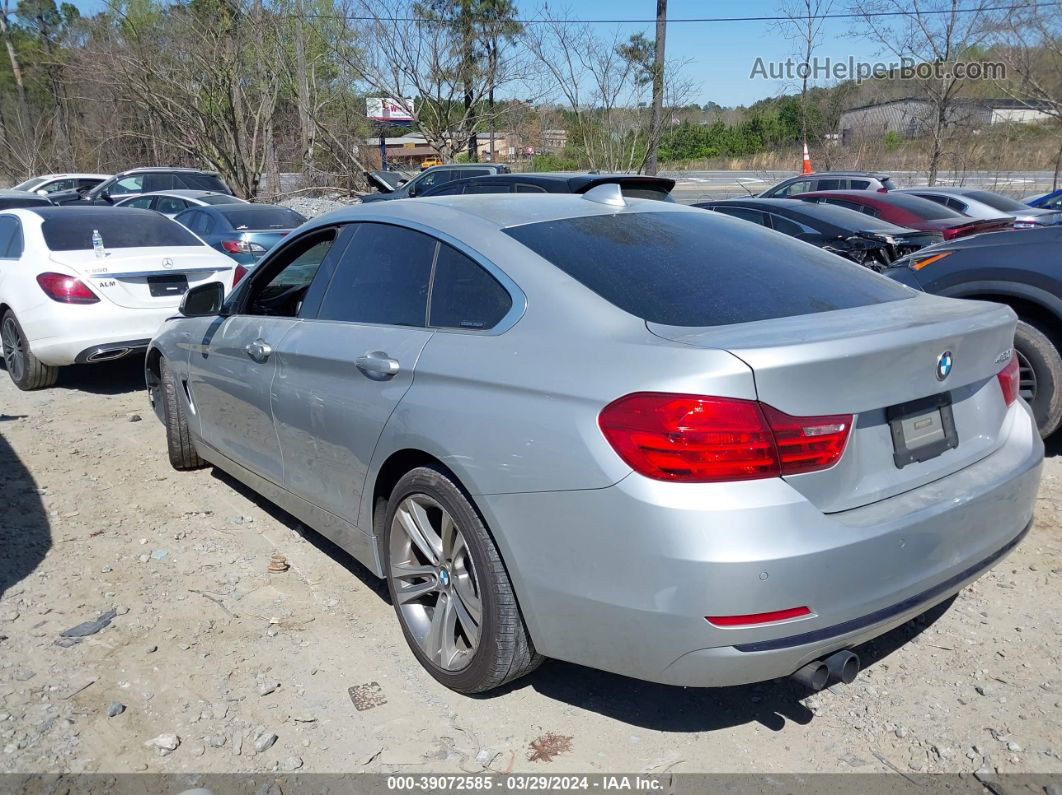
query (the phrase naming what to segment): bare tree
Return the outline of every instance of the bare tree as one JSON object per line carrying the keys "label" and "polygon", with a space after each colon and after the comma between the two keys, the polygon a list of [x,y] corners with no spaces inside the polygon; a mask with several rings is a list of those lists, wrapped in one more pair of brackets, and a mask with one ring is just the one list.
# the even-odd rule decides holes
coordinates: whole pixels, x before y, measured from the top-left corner
{"label": "bare tree", "polygon": [[[911,81],[912,90],[928,102],[930,110],[926,125],[930,137],[929,184],[934,185],[946,152],[948,128],[954,123],[957,102],[964,84],[963,74],[954,67],[986,40],[987,26],[993,5],[991,0],[980,0],[960,6],[959,0],[853,0],[853,11],[859,15],[859,30],[854,34],[871,38],[884,53],[892,55],[898,61],[926,65],[933,71],[930,76]],[[893,16],[881,16],[881,12],[890,12]]]}
{"label": "bare tree", "polygon": [[828,15],[832,12],[835,0],[783,0],[780,11],[787,19],[776,23],[777,28],[782,35],[793,43],[800,68],[798,75],[800,79],[800,107],[801,135],[804,143],[808,143],[809,131],[809,85],[814,54],[822,39],[823,27]]}

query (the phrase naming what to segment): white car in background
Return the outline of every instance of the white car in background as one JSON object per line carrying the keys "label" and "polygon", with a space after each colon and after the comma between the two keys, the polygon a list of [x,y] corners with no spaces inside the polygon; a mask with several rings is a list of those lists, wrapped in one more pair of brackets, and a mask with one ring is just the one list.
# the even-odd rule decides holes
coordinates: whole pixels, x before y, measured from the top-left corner
{"label": "white car in background", "polygon": [[6,370],[18,389],[31,390],[54,385],[60,366],[111,360],[144,350],[162,322],[175,313],[186,290],[215,280],[232,289],[236,262],[202,242],[181,225],[149,210],[102,207],[46,207],[0,211],[0,338]]}
{"label": "white car in background", "polygon": [[213,191],[197,190],[169,190],[144,194],[124,199],[113,206],[120,207],[131,207],[154,210],[171,218],[189,208],[198,206],[249,203],[245,200],[228,194]]}
{"label": "white car in background", "polygon": [[36,176],[14,186],[12,190],[18,190],[36,193],[43,196],[59,191],[89,189],[103,182],[112,175],[106,174],[78,173],[63,173]]}

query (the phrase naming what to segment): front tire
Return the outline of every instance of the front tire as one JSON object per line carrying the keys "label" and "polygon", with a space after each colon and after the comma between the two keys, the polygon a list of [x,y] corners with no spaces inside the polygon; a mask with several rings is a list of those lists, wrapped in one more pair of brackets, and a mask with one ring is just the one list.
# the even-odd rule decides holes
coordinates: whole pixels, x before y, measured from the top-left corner
{"label": "front tire", "polygon": [[164,422],[166,430],[168,454],[171,465],[178,471],[191,470],[203,467],[205,463],[196,452],[188,426],[187,419],[179,393],[180,386],[166,358],[160,358],[161,396],[163,403]]}
{"label": "front tire", "polygon": [[1062,356],[1051,339],[1036,327],[1023,320],[1018,320],[1014,345],[1019,364],[1020,382],[1020,394],[1030,405],[1041,436],[1045,439],[1062,425]]}
{"label": "front tire", "polygon": [[31,391],[53,386],[58,379],[59,367],[42,363],[32,352],[20,325],[12,311],[8,309],[0,320],[0,340],[6,368],[11,379],[18,389],[25,391]]}
{"label": "front tire", "polygon": [[422,466],[407,473],[394,488],[388,502],[385,521],[385,565],[389,590],[405,639],[420,663],[438,682],[462,694],[489,691],[534,670],[544,659],[535,652],[498,550],[475,509],[460,488],[442,470]]}

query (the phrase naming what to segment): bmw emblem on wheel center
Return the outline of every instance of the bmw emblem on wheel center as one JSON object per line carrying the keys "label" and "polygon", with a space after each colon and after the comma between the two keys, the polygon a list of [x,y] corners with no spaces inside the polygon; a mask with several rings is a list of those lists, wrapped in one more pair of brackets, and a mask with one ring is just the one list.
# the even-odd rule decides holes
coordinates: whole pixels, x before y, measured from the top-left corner
{"label": "bmw emblem on wheel center", "polygon": [[945,351],[938,356],[936,367],[936,377],[938,381],[942,381],[946,379],[950,373],[953,365],[953,356],[951,351]]}

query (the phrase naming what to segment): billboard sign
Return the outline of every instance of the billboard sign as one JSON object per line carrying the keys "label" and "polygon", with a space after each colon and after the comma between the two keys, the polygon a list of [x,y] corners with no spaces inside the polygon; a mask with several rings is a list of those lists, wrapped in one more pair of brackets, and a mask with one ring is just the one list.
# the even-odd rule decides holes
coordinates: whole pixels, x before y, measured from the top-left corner
{"label": "billboard sign", "polygon": [[394,123],[398,124],[412,122],[414,118],[411,112],[413,105],[412,99],[397,99],[390,97],[366,97],[367,117],[373,121]]}

